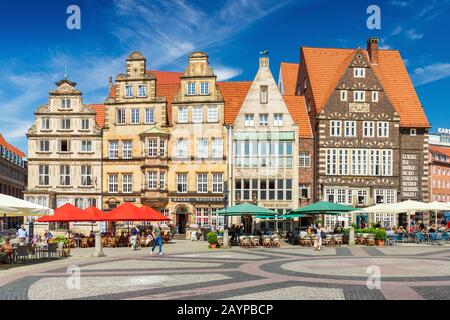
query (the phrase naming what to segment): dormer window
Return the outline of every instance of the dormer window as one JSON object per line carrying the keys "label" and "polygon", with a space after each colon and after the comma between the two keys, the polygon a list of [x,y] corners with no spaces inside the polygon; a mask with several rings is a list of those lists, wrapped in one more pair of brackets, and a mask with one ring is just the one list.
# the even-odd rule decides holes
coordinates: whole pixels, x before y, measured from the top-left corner
{"label": "dormer window", "polygon": [[365,100],[365,92],[363,91],[354,91],[354,102],[364,102]]}
{"label": "dormer window", "polygon": [[413,128],[411,128],[410,131],[410,136],[416,136],[417,134],[417,130]]}
{"label": "dormer window", "polygon": [[132,98],[134,94],[133,93],[133,86],[131,85],[126,85],[125,88],[125,98]]}
{"label": "dormer window", "polygon": [[138,96],[141,97],[146,97],[147,95],[146,85],[144,84],[142,84],[138,86]]}
{"label": "dormer window", "polygon": [[207,82],[201,82],[200,85],[200,94],[203,95],[209,95],[209,83]]}
{"label": "dormer window", "polygon": [[365,68],[354,68],[354,77],[357,78],[365,78]]}
{"label": "dormer window", "polygon": [[347,91],[345,90],[341,90],[341,96],[340,94],[341,100],[342,101],[347,101]]}
{"label": "dormer window", "polygon": [[263,105],[264,104],[268,103],[268,86],[261,86],[260,89],[260,101]]}
{"label": "dormer window", "polygon": [[187,95],[196,95],[196,86],[195,82],[189,82],[187,85]]}
{"label": "dormer window", "polygon": [[61,109],[71,109],[71,100],[69,99],[61,99]]}

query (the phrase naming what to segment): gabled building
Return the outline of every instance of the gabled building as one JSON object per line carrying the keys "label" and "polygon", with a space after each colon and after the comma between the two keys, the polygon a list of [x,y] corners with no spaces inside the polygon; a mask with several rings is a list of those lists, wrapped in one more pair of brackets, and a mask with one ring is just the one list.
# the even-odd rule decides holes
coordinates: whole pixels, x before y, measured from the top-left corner
{"label": "gabled building", "polygon": [[[377,39],[369,39],[367,49],[334,49],[302,47],[300,51],[300,61],[294,94],[305,99],[312,129],[315,137],[314,150],[314,194],[314,201],[324,200],[363,207],[379,203],[390,203],[409,199],[429,201],[428,174],[428,134],[429,124],[399,52],[395,50],[379,50]],[[364,217],[360,219],[375,221],[388,220],[392,223],[397,224],[393,215],[378,215],[374,217]],[[281,88],[292,93],[292,81],[280,84]]]}

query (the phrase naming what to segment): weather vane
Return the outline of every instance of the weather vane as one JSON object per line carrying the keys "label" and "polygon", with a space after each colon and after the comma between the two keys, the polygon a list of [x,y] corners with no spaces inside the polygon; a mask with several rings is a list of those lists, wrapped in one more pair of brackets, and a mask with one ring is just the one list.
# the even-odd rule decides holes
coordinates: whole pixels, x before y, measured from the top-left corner
{"label": "weather vane", "polygon": [[267,50],[263,51],[262,52],[261,50],[260,55],[267,56],[269,53],[269,51]]}

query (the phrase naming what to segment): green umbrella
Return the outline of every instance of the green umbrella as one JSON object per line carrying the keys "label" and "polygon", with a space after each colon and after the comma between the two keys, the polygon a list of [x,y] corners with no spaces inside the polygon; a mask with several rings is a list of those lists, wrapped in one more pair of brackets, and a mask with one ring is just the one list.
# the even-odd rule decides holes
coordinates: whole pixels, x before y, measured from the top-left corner
{"label": "green umbrella", "polygon": [[237,216],[247,215],[266,216],[273,217],[278,214],[277,212],[267,209],[252,204],[246,203],[241,204],[237,205],[218,211],[218,215]]}
{"label": "green umbrella", "polygon": [[297,218],[302,218],[306,217],[306,214],[294,213],[289,213],[285,215],[284,214],[284,218],[288,219]]}
{"label": "green umbrella", "polygon": [[277,218],[278,219],[280,220],[287,219],[291,218],[286,215],[279,215],[278,217],[274,216],[263,216],[259,215],[254,217],[257,219],[268,219],[272,220]]}
{"label": "green umbrella", "polygon": [[346,212],[358,210],[350,206],[343,205],[335,203],[327,202],[321,201],[323,202],[318,202],[304,207],[293,210],[289,213],[294,214],[301,214],[299,213],[308,214],[316,214],[335,215]]}

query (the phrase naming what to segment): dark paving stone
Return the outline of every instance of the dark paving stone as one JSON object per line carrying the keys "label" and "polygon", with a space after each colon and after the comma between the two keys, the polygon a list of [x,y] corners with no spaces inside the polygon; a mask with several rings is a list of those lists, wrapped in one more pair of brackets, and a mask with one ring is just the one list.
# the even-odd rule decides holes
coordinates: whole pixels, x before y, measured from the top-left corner
{"label": "dark paving stone", "polygon": [[32,285],[43,277],[31,276],[30,277],[26,277],[16,281],[7,284],[0,288],[0,300],[29,300],[28,295],[28,291],[31,285]]}
{"label": "dark paving stone", "polygon": [[412,287],[413,291],[414,290],[423,297],[427,300],[449,300],[450,298],[450,286],[439,286],[427,287],[423,287],[417,286],[419,287]]}
{"label": "dark paving stone", "polygon": [[386,256],[386,254],[377,248],[373,247],[362,247],[362,248],[365,252],[371,256]]}
{"label": "dark paving stone", "polygon": [[336,255],[339,256],[353,256],[353,254],[349,248],[339,247],[337,248],[336,249]]}

